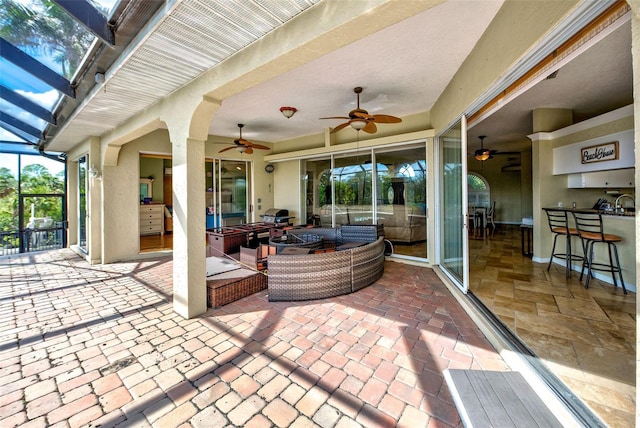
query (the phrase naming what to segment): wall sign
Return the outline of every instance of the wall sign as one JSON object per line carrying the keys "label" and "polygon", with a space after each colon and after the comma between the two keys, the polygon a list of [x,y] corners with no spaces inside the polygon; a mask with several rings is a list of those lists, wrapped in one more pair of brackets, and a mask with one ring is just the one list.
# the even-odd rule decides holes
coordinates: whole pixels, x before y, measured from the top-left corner
{"label": "wall sign", "polygon": [[601,144],[600,144],[583,148],[581,148],[581,163],[585,164],[604,161],[617,160],[619,156],[619,152],[618,147],[619,141]]}

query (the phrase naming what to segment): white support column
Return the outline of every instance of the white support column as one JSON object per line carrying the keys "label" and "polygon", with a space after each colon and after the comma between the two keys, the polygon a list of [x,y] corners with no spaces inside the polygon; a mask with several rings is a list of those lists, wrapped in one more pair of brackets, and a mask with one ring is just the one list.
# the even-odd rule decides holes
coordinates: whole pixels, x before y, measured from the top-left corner
{"label": "white support column", "polygon": [[172,142],[173,228],[173,301],[174,309],[177,313],[186,318],[191,318],[206,312],[207,308],[206,289],[206,269],[205,265],[206,251],[205,241],[206,233],[205,202],[205,147],[204,142],[184,137]]}
{"label": "white support column", "polygon": [[206,285],[206,227],[205,174],[205,142],[208,136],[209,125],[221,102],[212,98],[194,95],[175,99],[166,110],[164,121],[168,128],[172,145],[173,234],[173,304],[175,312],[188,319],[207,312]]}

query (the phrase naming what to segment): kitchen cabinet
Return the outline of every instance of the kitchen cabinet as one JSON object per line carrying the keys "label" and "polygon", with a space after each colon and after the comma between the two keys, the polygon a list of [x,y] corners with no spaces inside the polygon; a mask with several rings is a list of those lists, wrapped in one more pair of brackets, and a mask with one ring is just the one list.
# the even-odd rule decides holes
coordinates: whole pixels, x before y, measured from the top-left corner
{"label": "kitchen cabinet", "polygon": [[589,172],[568,175],[568,188],[631,188],[635,187],[635,168],[628,168],[626,169],[609,170],[605,171]]}
{"label": "kitchen cabinet", "polygon": [[147,205],[140,205],[139,215],[140,235],[159,234],[164,236],[164,204],[149,204]]}

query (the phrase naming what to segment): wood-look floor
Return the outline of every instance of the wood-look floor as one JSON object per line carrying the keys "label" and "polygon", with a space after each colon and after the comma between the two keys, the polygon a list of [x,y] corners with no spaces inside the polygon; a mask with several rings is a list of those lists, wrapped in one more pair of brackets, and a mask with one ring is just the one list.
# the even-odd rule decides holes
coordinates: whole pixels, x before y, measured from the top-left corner
{"label": "wood-look floor", "polygon": [[173,250],[173,237],[172,233],[166,233],[163,235],[148,235],[140,236],[140,252],[143,253],[151,252]]}
{"label": "wood-look floor", "polygon": [[[621,289],[597,280],[592,280],[588,289],[578,280],[579,274],[574,271],[570,279],[565,278],[564,266],[554,264],[548,272],[545,264],[536,263],[521,254],[520,227],[500,224],[493,234],[470,236],[470,290],[512,330],[528,347],[534,351],[561,380],[611,427],[626,427],[635,425],[635,375],[636,293],[624,295]],[[172,250],[172,234],[139,237],[141,252]],[[396,253],[424,257],[427,245],[423,242],[412,245],[398,245]]]}
{"label": "wood-look floor", "polygon": [[470,238],[470,290],[518,336],[528,347],[534,351],[561,380],[611,427],[627,427],[635,425],[635,376],[636,294],[632,292],[624,296],[622,289],[598,280],[591,280],[589,290],[578,280],[579,272],[573,272],[570,279],[565,278],[564,266],[553,264],[548,272],[546,264],[535,263],[521,254],[520,227],[500,225],[492,235]]}

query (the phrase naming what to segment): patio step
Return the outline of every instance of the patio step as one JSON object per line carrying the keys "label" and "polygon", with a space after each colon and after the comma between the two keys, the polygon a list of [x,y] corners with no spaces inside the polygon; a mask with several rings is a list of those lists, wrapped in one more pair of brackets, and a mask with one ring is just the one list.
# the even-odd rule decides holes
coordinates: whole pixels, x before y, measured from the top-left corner
{"label": "patio step", "polygon": [[547,428],[564,426],[544,403],[519,372],[512,372],[448,369],[443,373],[451,392],[455,403],[465,427],[543,427]]}

